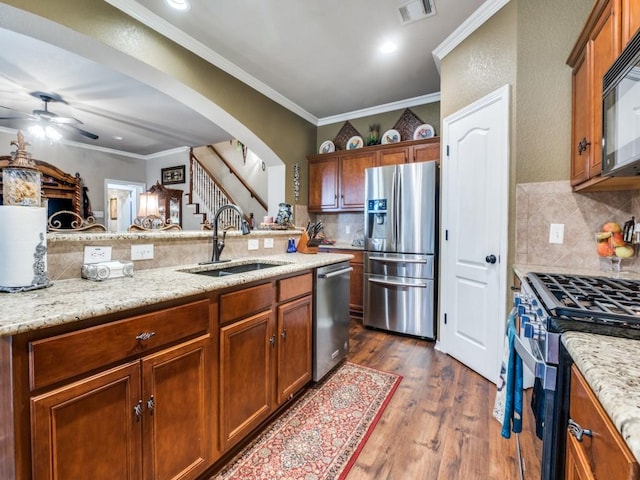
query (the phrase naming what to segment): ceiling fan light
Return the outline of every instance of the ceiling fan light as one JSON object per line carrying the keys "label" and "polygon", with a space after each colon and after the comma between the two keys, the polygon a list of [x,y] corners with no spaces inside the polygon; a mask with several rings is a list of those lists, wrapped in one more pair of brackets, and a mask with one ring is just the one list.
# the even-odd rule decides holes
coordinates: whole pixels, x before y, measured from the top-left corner
{"label": "ceiling fan light", "polygon": [[33,125],[29,127],[28,128],[28,132],[33,136],[38,139],[44,139],[46,136],[45,131],[42,127],[41,125]]}
{"label": "ceiling fan light", "polygon": [[57,141],[61,139],[63,137],[62,136],[56,129],[51,126],[47,126],[44,131],[47,138],[53,141]]}
{"label": "ceiling fan light", "polygon": [[166,0],[167,4],[176,10],[185,11],[190,9],[190,4],[188,0]]}

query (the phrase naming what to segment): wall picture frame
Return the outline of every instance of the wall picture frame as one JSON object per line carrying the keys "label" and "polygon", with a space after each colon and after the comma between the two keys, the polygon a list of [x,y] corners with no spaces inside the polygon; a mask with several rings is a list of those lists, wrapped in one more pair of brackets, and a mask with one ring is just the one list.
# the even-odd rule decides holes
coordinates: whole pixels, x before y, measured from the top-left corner
{"label": "wall picture frame", "polygon": [[163,185],[178,184],[185,183],[185,165],[180,166],[161,168],[161,182]]}

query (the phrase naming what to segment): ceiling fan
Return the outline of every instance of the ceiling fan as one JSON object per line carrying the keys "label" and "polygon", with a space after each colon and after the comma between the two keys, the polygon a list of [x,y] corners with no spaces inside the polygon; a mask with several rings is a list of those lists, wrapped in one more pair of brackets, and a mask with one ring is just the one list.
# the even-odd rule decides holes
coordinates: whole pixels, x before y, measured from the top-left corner
{"label": "ceiling fan", "polygon": [[[56,102],[68,104],[59,94],[35,91],[30,93],[31,96],[41,99],[43,102],[43,109],[39,109],[33,110],[31,114],[18,112],[19,116],[1,116],[0,120],[10,120],[29,119],[39,121],[68,129],[72,129],[81,135],[94,140],[98,140],[99,136],[91,132],[82,129],[76,126],[84,122],[72,117],[66,117],[60,116],[55,113],[48,110],[48,104],[52,102]],[[10,110],[16,110],[9,107],[1,107]]]}

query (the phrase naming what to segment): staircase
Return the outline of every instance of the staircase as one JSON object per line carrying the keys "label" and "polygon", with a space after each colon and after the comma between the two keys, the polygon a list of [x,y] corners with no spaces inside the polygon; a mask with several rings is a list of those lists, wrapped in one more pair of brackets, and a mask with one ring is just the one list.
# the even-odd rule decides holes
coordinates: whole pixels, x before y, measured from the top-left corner
{"label": "staircase", "polygon": [[[202,229],[212,229],[212,222],[216,211],[225,204],[238,204],[212,172],[197,158],[192,148],[190,152],[190,179],[188,195],[189,199],[189,204],[194,206],[194,214],[202,216]],[[219,228],[235,228],[240,229],[241,220],[235,211],[228,209],[221,213],[219,220]],[[249,194],[253,198],[261,205],[266,213],[267,205],[238,175],[233,168],[212,146],[208,147],[238,179]],[[245,213],[244,219],[251,225],[249,216]]]}

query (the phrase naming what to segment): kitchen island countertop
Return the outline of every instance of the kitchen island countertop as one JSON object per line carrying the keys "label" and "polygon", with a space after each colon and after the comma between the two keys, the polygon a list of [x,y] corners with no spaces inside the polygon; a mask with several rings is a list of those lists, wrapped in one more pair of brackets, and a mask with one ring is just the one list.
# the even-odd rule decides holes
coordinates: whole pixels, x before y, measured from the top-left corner
{"label": "kitchen island countertop", "polygon": [[72,322],[190,296],[207,293],[215,290],[314,268],[352,259],[352,255],[327,253],[320,255],[294,254],[285,254],[239,258],[225,265],[257,261],[279,263],[276,267],[217,278],[185,272],[180,270],[207,268],[200,265],[184,265],[146,270],[136,271],[133,277],[114,278],[100,282],[78,279],[56,280],[51,287],[19,293],[0,293],[0,337]]}
{"label": "kitchen island countertop", "polygon": [[640,462],[640,365],[637,361],[640,357],[640,341],[580,332],[567,332],[562,335],[562,341],[577,366],[638,462]]}

